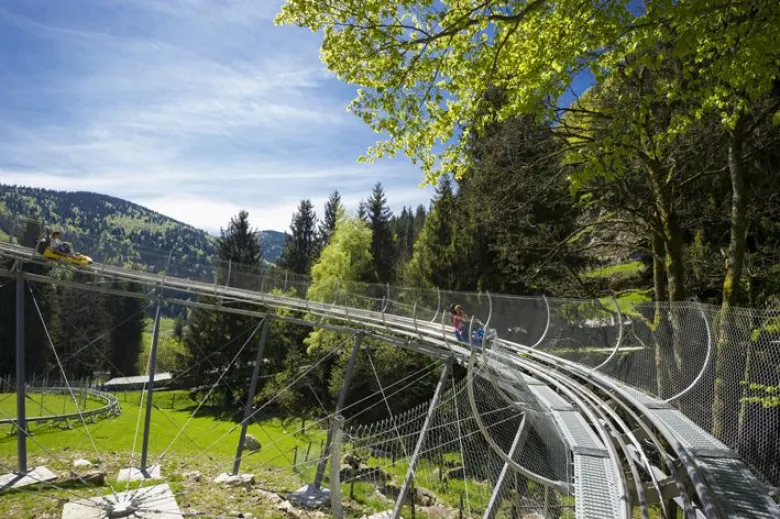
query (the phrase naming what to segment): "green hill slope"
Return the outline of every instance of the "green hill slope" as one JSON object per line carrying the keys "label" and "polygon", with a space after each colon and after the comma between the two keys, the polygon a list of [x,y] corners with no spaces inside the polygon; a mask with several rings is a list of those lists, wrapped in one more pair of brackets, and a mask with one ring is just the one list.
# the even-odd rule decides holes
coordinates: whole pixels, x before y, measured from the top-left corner
{"label": "green hill slope", "polygon": [[[88,192],[68,192],[6,185],[0,184],[0,239],[7,239],[6,235],[14,233],[19,217],[42,219],[48,232],[55,226],[61,227],[65,233],[65,239],[73,243],[76,249],[92,256],[95,260],[118,264],[137,263],[157,269],[165,266],[171,250],[176,261],[171,265],[170,274],[194,277],[206,277],[213,267],[213,259],[216,249],[216,238],[204,231],[129,201],[106,195]],[[273,262],[279,257],[285,234],[274,231],[264,231],[260,237],[266,261]]]}

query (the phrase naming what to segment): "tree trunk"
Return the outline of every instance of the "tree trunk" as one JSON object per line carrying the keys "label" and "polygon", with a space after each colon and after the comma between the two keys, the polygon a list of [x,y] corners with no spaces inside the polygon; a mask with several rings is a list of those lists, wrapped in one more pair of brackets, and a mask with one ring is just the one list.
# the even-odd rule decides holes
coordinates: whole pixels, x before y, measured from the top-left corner
{"label": "tree trunk", "polygon": [[747,222],[747,190],[743,167],[744,119],[739,119],[728,141],[728,165],[732,192],[730,240],[726,262],[726,270],[723,286],[723,299],[720,320],[721,324],[717,339],[715,377],[712,412],[713,416],[712,433],[718,438],[723,439],[730,435],[726,429],[726,409],[740,404],[734,397],[738,392],[736,388],[727,395],[727,385],[738,383],[740,359],[739,337],[729,338],[730,324],[733,320],[729,314],[729,309],[739,302],[741,280],[745,257]]}
{"label": "tree trunk", "polygon": [[685,286],[683,252],[683,242],[678,219],[666,181],[668,173],[656,159],[645,158],[646,169],[655,200],[655,210],[660,222],[665,250],[665,265],[669,296],[669,301],[680,301],[685,299]]}
{"label": "tree trunk", "polygon": [[655,301],[662,301],[666,299],[665,255],[663,237],[657,233],[653,233],[652,239],[653,251],[653,268],[654,298]]}

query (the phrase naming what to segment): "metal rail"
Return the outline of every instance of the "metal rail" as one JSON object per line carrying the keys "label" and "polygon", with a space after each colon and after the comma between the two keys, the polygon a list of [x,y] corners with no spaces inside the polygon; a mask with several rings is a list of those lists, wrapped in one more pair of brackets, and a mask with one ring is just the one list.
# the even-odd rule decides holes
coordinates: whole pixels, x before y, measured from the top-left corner
{"label": "metal rail", "polygon": [[[663,499],[660,477],[649,464],[636,431],[641,431],[644,438],[654,446],[666,464],[669,478],[674,480],[686,513],[692,512],[690,496],[685,493],[691,487],[706,517],[723,517],[712,491],[697,466],[695,457],[684,446],[663,419],[635,395],[633,390],[597,371],[535,349],[540,341],[531,348],[498,339],[495,343],[508,351],[502,362],[541,377],[561,391],[583,411],[590,425],[604,441],[611,459],[628,465],[641,502],[645,487],[640,488],[638,469],[651,474],[651,483],[659,499]],[[329,321],[314,322],[293,318],[273,317],[309,326],[324,327],[346,332],[374,330],[366,335],[426,354],[446,358],[452,355],[457,363],[465,365],[472,356],[472,347],[449,339],[446,325],[417,320],[417,303],[411,317],[387,314],[385,310],[388,298],[379,312],[257,292],[252,290],[134,271],[106,265],[92,265],[78,270],[100,277],[128,280],[150,287],[160,287],[164,283],[166,288],[200,296],[208,296],[218,299],[217,305],[178,300],[183,304],[262,316],[268,315],[262,308],[270,307],[281,308],[317,315]],[[10,244],[0,244],[0,254],[22,262],[49,263],[38,258],[28,249]],[[146,296],[93,285],[90,286],[23,273],[24,279],[70,285],[133,297]],[[238,310],[218,304],[224,299],[259,305],[257,311]],[[661,446],[662,442],[667,444],[681,462],[685,472],[681,476]],[[616,481],[621,487],[619,494],[624,502],[614,503],[617,507],[630,510],[624,484]],[[613,411],[596,408],[609,405],[616,406],[624,412],[623,418]],[[0,276],[14,276],[20,274],[0,270]],[[548,306],[548,318],[543,340],[549,327],[550,313]],[[346,326],[332,324],[334,320],[346,322]],[[638,461],[632,459],[633,451],[638,451]],[[780,517],[779,512],[766,517]],[[621,472],[618,476],[621,482],[624,476]]]}

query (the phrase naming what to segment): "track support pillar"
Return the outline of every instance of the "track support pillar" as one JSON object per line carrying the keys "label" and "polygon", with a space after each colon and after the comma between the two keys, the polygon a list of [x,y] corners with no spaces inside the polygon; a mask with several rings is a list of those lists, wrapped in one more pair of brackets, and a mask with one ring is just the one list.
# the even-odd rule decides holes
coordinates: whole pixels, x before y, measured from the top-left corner
{"label": "track support pillar", "polygon": [[19,475],[28,473],[27,458],[27,438],[28,430],[26,420],[26,408],[25,404],[26,394],[25,363],[25,345],[24,330],[25,322],[24,315],[25,297],[24,292],[25,284],[20,269],[16,280],[16,375],[17,412],[16,417],[18,430],[17,435],[17,454]]}
{"label": "track support pillar", "polygon": [[233,467],[233,475],[239,475],[242,458],[243,445],[246,437],[249,420],[258,383],[263,357],[266,342],[270,324],[270,319],[266,317],[264,321],[256,358],[249,389],[244,409],[244,416],[242,422],[242,426]]}
{"label": "track support pillar", "polygon": [[411,485],[413,481],[416,463],[422,450],[427,432],[431,424],[436,408],[437,407],[445,384],[450,372],[452,364],[452,358],[448,358],[443,367],[441,373],[434,395],[432,399],[424,422],[421,430],[403,482],[399,491],[399,494],[394,506],[391,517],[395,519],[399,517]]}
{"label": "track support pillar", "polygon": [[[495,509],[500,503],[501,490],[510,468],[509,464],[505,462],[497,480],[482,519],[493,519],[497,510]],[[518,449],[522,449],[522,445],[524,444],[530,430],[526,417],[524,416],[521,422],[508,454],[509,458],[513,458]]]}

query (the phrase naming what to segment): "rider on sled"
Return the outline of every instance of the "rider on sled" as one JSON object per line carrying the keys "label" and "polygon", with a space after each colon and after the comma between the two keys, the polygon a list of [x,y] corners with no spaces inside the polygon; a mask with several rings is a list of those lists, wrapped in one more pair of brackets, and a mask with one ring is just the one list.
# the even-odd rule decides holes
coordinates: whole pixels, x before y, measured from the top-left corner
{"label": "rider on sled", "polygon": [[449,308],[451,315],[451,321],[456,339],[460,342],[479,347],[483,346],[486,340],[490,340],[495,337],[495,330],[485,330],[484,325],[480,320],[470,318],[459,304],[451,304]]}
{"label": "rider on sled", "polygon": [[50,247],[56,252],[60,254],[68,256],[72,256],[73,252],[70,243],[61,241],[61,230],[57,229],[52,232],[50,240]]}
{"label": "rider on sled", "polygon": [[451,313],[451,323],[454,329],[454,332],[457,339],[462,342],[469,342],[467,337],[468,331],[466,328],[469,317],[468,316],[460,305],[456,304],[451,304],[449,308]]}

